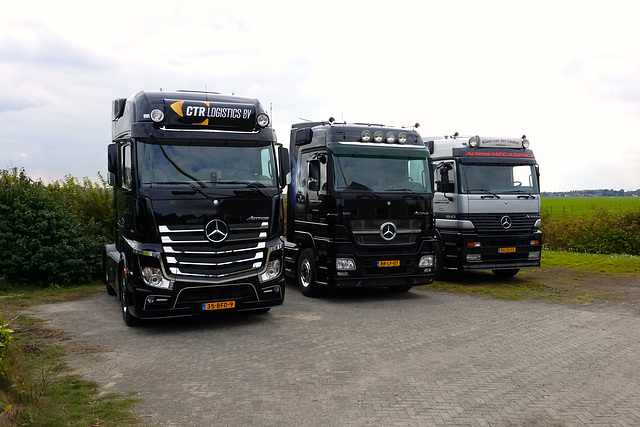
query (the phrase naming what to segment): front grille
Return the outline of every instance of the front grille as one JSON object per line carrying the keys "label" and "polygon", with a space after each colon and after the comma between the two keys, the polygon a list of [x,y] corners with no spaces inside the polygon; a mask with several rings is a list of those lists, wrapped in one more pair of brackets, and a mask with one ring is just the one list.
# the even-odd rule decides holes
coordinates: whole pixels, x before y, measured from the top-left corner
{"label": "front grille", "polygon": [[222,243],[212,243],[205,236],[205,225],[160,226],[159,230],[162,241],[164,261],[169,272],[176,276],[192,276],[210,278],[218,278],[249,271],[260,269],[263,265],[265,257],[268,222],[252,222],[238,224],[228,223],[228,236]]}
{"label": "front grille", "polygon": [[[535,214],[517,213],[511,214],[472,214],[468,215],[468,219],[473,222],[477,232],[480,235],[487,234],[497,235],[506,234],[527,234],[532,233],[535,222],[539,219],[539,215]],[[507,228],[502,227],[502,221],[505,216],[511,220],[511,226]]]}
{"label": "front grille", "polygon": [[[368,219],[364,220],[351,220],[351,230],[354,236],[355,241],[360,245],[367,246],[381,245],[385,246],[394,245],[408,245],[415,244],[418,240],[420,236],[422,228],[422,220],[418,219],[402,219],[398,220],[382,219]],[[386,240],[382,238],[381,231],[381,226],[388,222],[394,223],[397,235],[391,240]]]}

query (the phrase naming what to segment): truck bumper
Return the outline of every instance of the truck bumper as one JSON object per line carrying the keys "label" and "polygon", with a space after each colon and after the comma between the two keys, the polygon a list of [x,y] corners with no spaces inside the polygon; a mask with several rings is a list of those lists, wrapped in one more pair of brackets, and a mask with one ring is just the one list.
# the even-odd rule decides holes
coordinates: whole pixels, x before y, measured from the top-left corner
{"label": "truck bumper", "polygon": [[[435,265],[425,266],[420,266],[420,260],[424,257],[430,257],[433,261],[433,253],[434,241],[423,241],[418,251],[408,253],[400,250],[395,251],[389,248],[370,249],[366,251],[358,250],[351,244],[335,243],[335,258],[327,258],[326,276],[326,283],[329,288],[388,287],[396,287],[417,286],[432,283]],[[353,259],[356,269],[349,271],[339,271],[336,266],[336,260],[342,258]],[[319,275],[319,280],[323,276]]]}
{"label": "truck bumper", "polygon": [[283,304],[285,293],[285,280],[282,273],[279,278],[269,282],[259,283],[257,279],[253,280],[243,280],[221,284],[209,285],[198,283],[176,281],[172,291],[165,291],[143,287],[133,289],[135,305],[132,314],[141,319],[152,319],[198,315],[226,311],[240,311],[259,310]]}
{"label": "truck bumper", "polygon": [[542,233],[538,232],[527,235],[491,237],[480,236],[476,234],[452,233],[442,232],[445,248],[444,253],[445,259],[443,268],[462,270],[494,270],[539,267],[541,259],[542,241]]}

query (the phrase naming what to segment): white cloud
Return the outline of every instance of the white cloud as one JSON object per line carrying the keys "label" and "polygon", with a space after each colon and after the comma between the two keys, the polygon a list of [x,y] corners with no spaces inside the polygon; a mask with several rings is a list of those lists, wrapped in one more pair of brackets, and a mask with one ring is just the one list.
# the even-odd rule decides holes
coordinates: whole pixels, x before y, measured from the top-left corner
{"label": "white cloud", "polygon": [[259,98],[267,108],[273,107],[273,119],[280,141],[287,144],[290,125],[303,118],[377,122],[398,125],[421,124],[422,135],[453,133],[516,135],[528,134],[541,166],[543,190],[564,190],[600,187],[634,189],[640,186],[640,160],[637,149],[640,132],[640,52],[636,47],[640,34],[633,1],[608,1],[606,5],[573,1],[524,3],[508,1],[349,1],[296,2],[292,1],[190,2],[153,1],[135,2],[118,0],[79,7],[77,1],[9,3],[0,19],[0,125],[3,129],[0,167],[23,165],[31,176],[56,179],[68,174],[92,177],[106,166],[106,146],[110,138],[110,101],[143,90],[204,89]]}

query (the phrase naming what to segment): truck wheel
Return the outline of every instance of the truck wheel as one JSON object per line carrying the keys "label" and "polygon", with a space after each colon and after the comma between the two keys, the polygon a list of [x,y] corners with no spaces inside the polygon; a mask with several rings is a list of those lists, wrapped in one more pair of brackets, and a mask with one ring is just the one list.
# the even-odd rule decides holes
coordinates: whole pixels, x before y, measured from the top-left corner
{"label": "truck wheel", "polygon": [[308,297],[314,297],[320,295],[320,290],[316,280],[316,269],[313,251],[312,249],[306,248],[301,254],[298,261],[297,278],[298,286],[303,294]]}
{"label": "truck wheel", "polygon": [[126,287],[126,280],[124,276],[122,276],[120,281],[121,285],[121,307],[122,315],[124,323],[128,326],[136,326],[140,324],[140,319],[136,317],[131,313],[129,308],[130,306],[129,296]]}
{"label": "truck wheel", "polygon": [[444,272],[445,253],[442,247],[437,241],[434,246],[435,250],[434,257],[434,280],[443,280]]}
{"label": "truck wheel", "polygon": [[492,270],[493,274],[500,278],[509,278],[515,276],[519,271],[518,267],[514,269],[494,270]]}
{"label": "truck wheel", "polygon": [[110,283],[109,265],[108,264],[106,256],[103,260],[104,276],[104,281],[107,294],[111,296],[115,296],[117,293],[112,287]]}

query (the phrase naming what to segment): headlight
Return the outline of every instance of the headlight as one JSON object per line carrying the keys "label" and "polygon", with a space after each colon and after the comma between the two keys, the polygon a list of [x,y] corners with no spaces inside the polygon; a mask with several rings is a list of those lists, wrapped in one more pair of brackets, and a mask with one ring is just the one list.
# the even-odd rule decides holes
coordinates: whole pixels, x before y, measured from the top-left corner
{"label": "headlight", "polygon": [[257,119],[257,123],[259,127],[263,128],[269,125],[269,118],[267,114],[263,113],[262,113],[258,115]]}
{"label": "headlight", "polygon": [[161,122],[164,118],[164,112],[160,109],[153,109],[150,114],[151,120],[157,123]]}
{"label": "headlight", "polygon": [[434,259],[433,255],[424,255],[426,256],[422,256],[419,262],[419,268],[432,268],[434,265]]}
{"label": "headlight", "polygon": [[268,263],[266,270],[260,277],[261,282],[265,282],[276,278],[280,275],[281,271],[281,260],[273,260]]}
{"label": "headlight", "polygon": [[142,270],[142,277],[145,284],[152,287],[163,289],[172,289],[173,283],[165,278],[159,268],[145,267]]}
{"label": "headlight", "polygon": [[387,143],[394,143],[396,139],[396,137],[395,133],[391,132],[388,132],[386,136],[386,139]]}
{"label": "headlight", "polygon": [[350,258],[337,258],[336,261],[336,270],[339,271],[352,271],[356,269],[356,265],[354,260]]}

